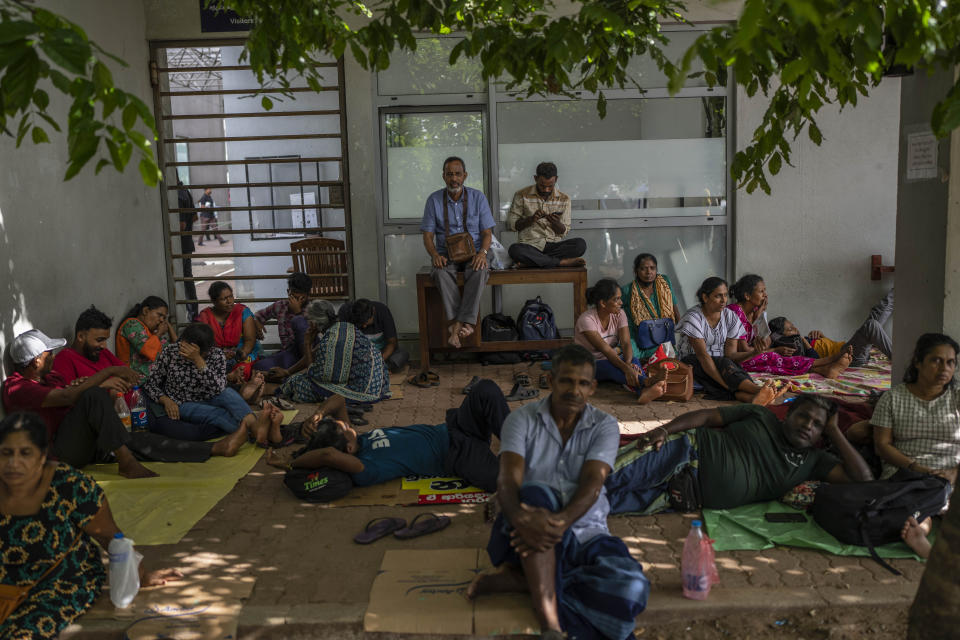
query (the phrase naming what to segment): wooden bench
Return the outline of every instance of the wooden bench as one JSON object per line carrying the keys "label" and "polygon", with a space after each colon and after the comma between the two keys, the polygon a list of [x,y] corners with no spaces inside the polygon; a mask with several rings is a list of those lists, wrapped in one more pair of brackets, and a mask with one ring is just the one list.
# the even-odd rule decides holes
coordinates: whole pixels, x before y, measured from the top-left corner
{"label": "wooden bench", "polygon": [[[430,267],[423,267],[416,276],[419,323],[421,369],[429,369],[431,353],[456,351],[471,352],[527,351],[556,349],[570,342],[570,338],[550,340],[482,341],[479,317],[474,333],[462,341],[462,349],[455,349],[447,343],[447,324],[439,291],[432,280]],[[587,270],[583,267],[547,269],[533,268],[498,270],[492,270],[487,284],[491,286],[515,284],[543,284],[568,283],[573,285],[573,298],[574,320],[586,309]],[[457,283],[461,290],[464,284],[463,273],[458,273]]]}

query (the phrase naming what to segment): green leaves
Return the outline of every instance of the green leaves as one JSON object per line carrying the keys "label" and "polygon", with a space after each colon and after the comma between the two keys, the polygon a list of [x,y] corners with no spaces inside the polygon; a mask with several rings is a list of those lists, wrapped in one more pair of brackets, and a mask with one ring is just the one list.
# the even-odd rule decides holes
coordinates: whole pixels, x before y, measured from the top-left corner
{"label": "green leaves", "polygon": [[[134,96],[115,87],[111,70],[99,59],[101,55],[114,61],[119,60],[90,42],[81,28],[49,10],[34,8],[32,4],[9,0],[0,0],[0,128],[6,135],[14,135],[7,127],[7,120],[17,118],[16,141],[17,147],[29,136],[34,144],[51,144],[47,128],[34,122],[40,120],[58,133],[62,127],[48,111],[51,103],[47,83],[71,100],[66,112],[68,165],[64,180],[76,175],[105,147],[107,156],[99,159],[95,169],[97,173],[108,165],[122,172],[129,163],[134,147],[141,153],[141,174],[153,186],[159,177],[151,141],[156,139],[153,116],[148,107]],[[110,125],[120,109],[122,127]],[[100,118],[96,112],[99,103],[101,112]]]}

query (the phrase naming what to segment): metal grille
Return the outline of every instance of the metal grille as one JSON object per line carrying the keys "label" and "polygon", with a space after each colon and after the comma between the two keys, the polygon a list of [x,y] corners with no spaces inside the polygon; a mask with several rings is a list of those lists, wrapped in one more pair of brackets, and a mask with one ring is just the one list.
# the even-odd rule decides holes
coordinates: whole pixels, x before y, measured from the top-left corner
{"label": "metal grille", "polygon": [[[339,255],[337,273],[308,273],[315,280],[315,296],[341,301],[352,295],[353,288],[342,63],[333,59],[317,66],[323,77],[322,92],[312,91],[302,79],[291,79],[290,97],[260,87],[251,71],[240,59],[243,41],[232,40],[151,44],[151,73],[160,139],[158,153],[164,178],[162,200],[168,273],[168,299],[173,300],[178,320],[186,321],[210,302],[205,290],[217,279],[231,284],[237,300],[255,309],[287,296],[285,280],[297,264],[329,265],[331,260],[309,260],[310,247],[304,260],[303,239],[326,238],[323,256]],[[347,287],[332,288],[325,284],[332,276],[346,281]],[[270,111],[263,109],[261,99],[267,93],[275,104]],[[301,247],[295,254],[292,244],[299,242]]]}

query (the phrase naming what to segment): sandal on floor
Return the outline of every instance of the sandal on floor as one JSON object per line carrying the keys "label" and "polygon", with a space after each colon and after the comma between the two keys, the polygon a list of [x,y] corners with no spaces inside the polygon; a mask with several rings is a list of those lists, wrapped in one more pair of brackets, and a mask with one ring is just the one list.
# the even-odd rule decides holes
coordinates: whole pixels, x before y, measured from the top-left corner
{"label": "sandal on floor", "polygon": [[522,386],[529,387],[531,384],[531,379],[529,375],[525,373],[519,372],[515,372],[513,375],[513,381],[518,384]]}
{"label": "sandal on floor", "polygon": [[469,382],[463,387],[462,392],[464,395],[468,395],[480,380],[480,376],[473,376]]}
{"label": "sandal on floor", "polygon": [[505,399],[509,402],[514,401],[531,399],[537,397],[539,394],[539,390],[531,388],[532,387],[523,386],[518,383],[513,386],[509,395],[507,395]]}
{"label": "sandal on floor", "polygon": [[350,415],[350,421],[351,425],[356,426],[365,426],[369,425],[369,422],[360,416],[354,416]]}
{"label": "sandal on floor", "polygon": [[423,372],[410,377],[406,381],[407,383],[420,388],[430,388],[435,385],[432,384],[427,376],[427,374]]}
{"label": "sandal on floor", "polygon": [[293,403],[285,399],[278,396],[273,396],[267,399],[270,403],[282,410],[292,410],[296,408]]}
{"label": "sandal on floor", "polygon": [[[432,513],[422,513],[414,518],[407,527],[394,531],[394,537],[404,540],[410,539],[439,531],[449,526],[451,519],[447,516],[438,516]],[[420,520],[425,516],[429,516],[430,519]]]}
{"label": "sandal on floor", "polygon": [[538,385],[540,389],[549,389],[550,387],[547,374],[541,374],[538,381]]}
{"label": "sandal on floor", "polygon": [[400,530],[404,530],[407,526],[406,520],[399,518],[386,517],[372,520],[368,522],[363,531],[352,538],[356,544],[369,544],[394,532]]}
{"label": "sandal on floor", "polygon": [[424,373],[432,386],[439,386],[439,382],[440,378],[439,374],[432,370],[428,370]]}

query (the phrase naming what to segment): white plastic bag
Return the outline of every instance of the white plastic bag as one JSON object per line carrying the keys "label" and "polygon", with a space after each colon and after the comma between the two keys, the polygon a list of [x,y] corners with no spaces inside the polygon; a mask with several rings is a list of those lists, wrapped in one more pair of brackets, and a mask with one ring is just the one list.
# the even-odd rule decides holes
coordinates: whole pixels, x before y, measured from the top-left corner
{"label": "white plastic bag", "polygon": [[508,269],[514,264],[506,249],[493,234],[489,252],[488,259],[489,266],[493,270],[503,270]]}

